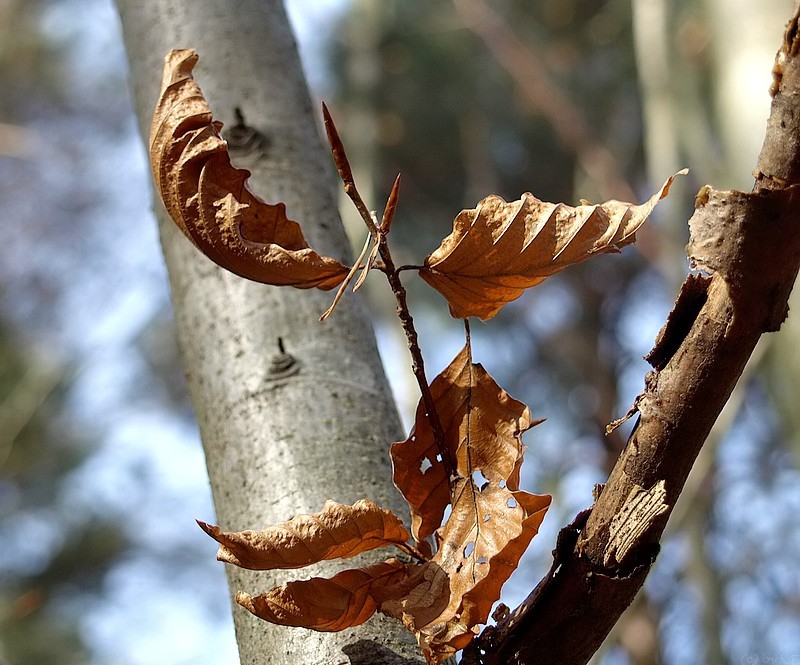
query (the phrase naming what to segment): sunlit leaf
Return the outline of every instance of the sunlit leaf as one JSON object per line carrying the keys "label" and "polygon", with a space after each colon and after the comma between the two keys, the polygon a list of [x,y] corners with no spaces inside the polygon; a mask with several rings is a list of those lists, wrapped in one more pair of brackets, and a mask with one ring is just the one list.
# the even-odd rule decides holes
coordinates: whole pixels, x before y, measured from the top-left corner
{"label": "sunlit leaf", "polygon": [[[418,409],[414,432],[409,439],[392,447],[395,481],[412,508],[412,532],[419,541],[436,531],[438,549],[431,561],[417,566],[401,584],[401,588],[387,588],[379,609],[383,613],[400,618],[415,635],[429,663],[439,663],[467,645],[475,635],[479,625],[487,621],[491,607],[539,527],[550,503],[550,496],[538,496],[519,490],[519,476],[523,450],[521,434],[532,425],[529,410],[502,390],[480,365],[472,363],[468,345],[431,384],[431,393],[445,433],[445,442],[456,465],[456,475],[449,479],[443,465],[436,459],[438,450],[422,403]],[[439,528],[447,505],[453,510],[445,524]]]}
{"label": "sunlit leaf", "polygon": [[[501,389],[481,365],[472,363],[466,345],[447,368],[433,380],[430,387],[438,415],[443,427],[446,443],[462,477],[468,477],[479,471],[486,480],[504,481],[510,489],[518,489],[520,467],[524,448],[521,441],[522,433],[540,421],[532,422],[528,408]],[[419,403],[413,430],[406,441],[393,444],[391,450],[394,469],[394,482],[409,503],[412,517],[412,535],[421,542],[440,526],[446,507],[451,503],[450,479],[443,465],[423,403]]]}
{"label": "sunlit leaf", "polygon": [[183,232],[203,253],[220,266],[247,279],[274,285],[329,289],[339,285],[349,269],[334,259],[321,256],[308,247],[299,225],[288,218],[284,203],[267,204],[248,190],[246,182],[251,173],[232,166],[225,141],[220,136],[221,124],[213,121],[210,109],[192,73],[199,58],[194,50],[175,50],[166,56],[161,92],[151,127],[150,154],[155,182],[169,214]]}
{"label": "sunlit leaf", "polygon": [[424,267],[419,272],[420,276],[447,299],[452,315],[457,318],[478,317],[485,319],[493,317],[503,305],[519,297],[525,289],[537,285],[550,275],[601,252],[615,252],[635,240],[635,232],[644,222],[661,199],[665,197],[675,176],[671,176],[651,198],[640,206],[613,200],[596,206],[586,203],[576,207],[544,202],[527,192],[517,201],[508,202],[497,196],[490,196],[482,200],[475,209],[464,210],[455,218],[453,231],[425,261]]}
{"label": "sunlit leaf", "polygon": [[300,568],[323,560],[350,557],[369,550],[406,542],[410,537],[400,520],[392,513],[367,500],[360,500],[350,506],[328,500],[320,513],[297,516],[287,522],[258,531],[224,532],[218,527],[198,522],[202,529],[220,544],[217,559],[245,568],[259,570]]}
{"label": "sunlit leaf", "polygon": [[236,601],[258,617],[276,624],[314,629],[320,631],[337,631],[362,624],[376,612],[377,604],[371,593],[378,593],[381,587],[398,582],[407,575],[406,565],[394,558],[385,562],[363,568],[342,571],[330,579],[320,578],[290,582],[260,595],[253,597],[241,591],[237,594]]}

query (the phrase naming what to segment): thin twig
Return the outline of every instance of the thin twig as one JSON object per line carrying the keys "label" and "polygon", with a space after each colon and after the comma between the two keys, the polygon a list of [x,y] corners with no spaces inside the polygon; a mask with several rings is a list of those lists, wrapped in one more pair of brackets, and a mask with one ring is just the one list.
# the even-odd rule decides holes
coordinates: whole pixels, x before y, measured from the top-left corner
{"label": "thin twig", "polygon": [[407,293],[401,282],[399,274],[394,265],[385,236],[379,235],[379,252],[385,266],[385,274],[397,301],[396,311],[407,339],[408,346],[412,359],[412,369],[419,386],[436,445],[449,478],[453,478],[456,474],[455,467],[449,448],[446,444],[444,433],[425,374],[424,363],[412,317],[407,304]]}
{"label": "thin twig", "polygon": [[[329,308],[323,313],[319,320],[320,322],[324,322],[333,312],[338,303],[344,295],[347,287],[358,270],[360,268],[369,248],[370,242],[372,238],[371,233],[366,239],[363,247],[358,257],[338,289],[333,301]],[[368,261],[364,270],[355,285],[353,290],[356,291],[369,269],[370,265],[370,261]],[[376,244],[373,248],[373,254],[377,246]],[[370,260],[374,259],[371,253]]]}
{"label": "thin twig", "polygon": [[327,107],[323,104],[324,122],[333,157],[347,194],[355,205],[376,243],[382,262],[380,269],[386,276],[397,302],[396,311],[405,335],[412,360],[412,370],[417,381],[439,455],[449,478],[455,477],[456,473],[452,456],[446,442],[443,429],[425,373],[424,362],[419,345],[417,334],[407,302],[407,293],[400,279],[398,270],[395,266],[388,246],[387,237],[396,209],[399,193],[400,175],[396,178],[385,207],[381,223],[377,225],[357,189],[349,162],[342,141]]}
{"label": "thin twig", "polygon": [[[396,178],[386,204],[382,220],[378,228],[379,234],[383,236],[388,235],[396,210],[399,195],[400,173]],[[371,269],[375,264],[380,247],[380,243],[376,241],[371,252],[365,268],[354,286],[353,291],[355,292],[359,290],[363,284]]]}
{"label": "thin twig", "polygon": [[424,563],[430,560],[425,555],[416,548],[412,546],[407,543],[395,543],[395,546],[402,551],[417,560]]}
{"label": "thin twig", "polygon": [[372,219],[370,212],[359,193],[356,187],[353,174],[340,137],[327,107],[323,101],[322,108],[325,128],[336,166],[344,185],[345,192],[354,204],[374,239],[378,238],[378,230]]}
{"label": "thin twig", "polygon": [[372,249],[365,265],[359,277],[353,287],[353,293],[357,292],[363,285],[369,273],[374,266],[377,258],[378,250],[378,244],[374,242]]}

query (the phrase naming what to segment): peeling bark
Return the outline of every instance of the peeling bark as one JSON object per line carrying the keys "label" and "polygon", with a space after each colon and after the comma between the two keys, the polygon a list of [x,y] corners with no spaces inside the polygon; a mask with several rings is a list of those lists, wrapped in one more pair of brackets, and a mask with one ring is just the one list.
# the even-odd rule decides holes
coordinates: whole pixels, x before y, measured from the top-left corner
{"label": "peeling bark", "polygon": [[[674,308],[648,358],[654,368],[645,379],[646,389],[635,402],[640,419],[591,512],[562,531],[551,571],[521,607],[496,628],[486,633],[467,656],[473,661],[490,664],[586,663],[640,588],[658,552],[660,537],[695,459],[761,335],[778,329],[788,313],[787,301],[800,267],[800,55],[797,12],[788,25],[774,70],[772,110],[752,192],[719,192],[705,186],[698,194],[688,250],[693,266],[705,274],[690,273],[681,289]],[[624,539],[624,552],[620,548],[620,515],[647,515],[626,531],[635,537]],[[630,510],[644,493],[653,499],[650,511]]]}

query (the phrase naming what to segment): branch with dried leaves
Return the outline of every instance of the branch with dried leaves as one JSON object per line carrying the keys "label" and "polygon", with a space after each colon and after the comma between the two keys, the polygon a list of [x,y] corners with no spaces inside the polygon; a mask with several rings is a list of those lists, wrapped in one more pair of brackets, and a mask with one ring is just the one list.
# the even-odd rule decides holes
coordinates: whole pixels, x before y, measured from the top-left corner
{"label": "branch with dried leaves", "polygon": [[634,404],[640,417],[628,443],[591,511],[586,511],[561,532],[552,569],[523,604],[465,656],[465,662],[493,664],[584,663],[591,657],[641,586],[657,554],[659,540],[692,465],[713,424],[732,391],[761,334],[778,330],[788,312],[787,301],[800,267],[800,240],[798,212],[800,201],[800,77],[800,9],[790,21],[773,70],[772,109],[756,173],[756,185],[751,193],[701,188],[690,224],[691,237],[688,250],[693,267],[700,272],[690,274],[681,288],[672,311],[647,359],[654,368],[646,377],[645,390]]}
{"label": "branch with dried leaves", "polygon": [[[542,522],[551,499],[519,489],[523,454],[522,433],[542,421],[533,421],[528,407],[509,396],[472,357],[468,317],[492,318],[505,304],[554,273],[597,254],[617,251],[634,241],[636,231],[668,191],[674,175],[643,205],[610,201],[596,206],[583,201],[578,207],[542,202],[528,193],[510,203],[492,195],[455,217],[453,231],[418,269],[419,275],[446,298],[452,315],[465,320],[466,346],[429,385],[399,268],[395,266],[387,240],[400,196],[397,176],[380,222],[360,196],[340,137],[326,106],[323,113],[331,150],[345,189],[369,230],[363,251],[350,268],[309,248],[298,224],[287,217],[284,203],[267,204],[247,189],[248,172],[232,166],[220,129],[191,73],[198,57],[194,51],[172,51],[166,58],[161,96],[153,119],[150,148],[154,177],[168,212],[185,235],[213,262],[245,278],[283,287],[339,289],[322,321],[331,316],[352,280],[357,291],[373,267],[384,273],[397,300],[397,313],[406,336],[421,396],[413,430],[407,440],[390,445],[394,482],[411,508],[410,533],[396,516],[366,498],[350,506],[328,501],[319,514],[303,515],[260,531],[229,532],[201,522],[200,527],[220,544],[218,560],[249,569],[302,568],[324,560],[349,558],[374,549],[395,546],[405,558],[342,571],[333,577],[294,581],[255,596],[239,591],[236,602],[260,618],[283,625],[331,632],[358,625],[377,612],[400,619],[415,636],[429,664],[438,664],[470,644],[488,620],[490,609]],[[640,487],[631,492],[613,524],[615,562],[627,558],[643,534],[626,528],[633,516],[657,520],[663,513],[667,491],[661,483],[650,490]]]}

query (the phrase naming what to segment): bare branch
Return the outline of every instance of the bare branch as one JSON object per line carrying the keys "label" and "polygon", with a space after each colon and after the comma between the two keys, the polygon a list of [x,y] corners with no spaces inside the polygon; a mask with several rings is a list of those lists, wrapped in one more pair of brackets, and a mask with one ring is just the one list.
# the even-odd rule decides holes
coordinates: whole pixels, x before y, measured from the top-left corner
{"label": "bare branch", "polygon": [[635,200],[636,196],[623,174],[623,170],[612,153],[593,138],[588,123],[580,110],[554,82],[542,63],[544,59],[534,51],[530,43],[523,43],[510,25],[483,0],[452,0],[466,27],[483,41],[496,60],[514,80],[524,95],[525,100],[532,110],[544,116],[563,145],[575,155],[585,171],[597,184],[601,194],[607,198],[618,197],[624,200]]}

